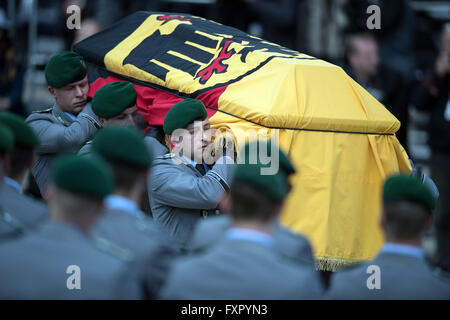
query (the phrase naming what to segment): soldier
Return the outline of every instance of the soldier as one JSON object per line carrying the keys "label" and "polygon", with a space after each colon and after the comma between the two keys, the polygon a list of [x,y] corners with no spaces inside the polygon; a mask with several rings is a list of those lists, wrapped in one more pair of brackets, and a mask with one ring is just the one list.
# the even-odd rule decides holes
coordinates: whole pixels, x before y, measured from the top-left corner
{"label": "soldier", "polygon": [[0,299],[132,299],[141,298],[135,269],[124,261],[119,259],[120,250],[108,244],[102,243],[103,248],[95,247],[89,236],[89,230],[101,213],[103,198],[113,190],[112,174],[106,169],[107,164],[95,157],[81,158],[70,155],[64,155],[55,160],[51,174],[51,183],[48,189],[49,208],[51,220],[42,225],[37,232],[28,233],[19,239],[5,243],[0,246]]}
{"label": "soldier", "polygon": [[63,52],[51,58],[45,69],[45,75],[49,91],[55,100],[55,105],[51,108],[32,113],[26,120],[36,132],[41,144],[36,148],[37,160],[31,170],[42,195],[45,195],[45,188],[47,184],[49,170],[51,163],[55,156],[62,152],[74,150],[78,151],[95,132],[100,125],[88,102],[88,82],[86,72],[86,67],[81,56],[73,52]]}
{"label": "soldier", "polygon": [[[136,126],[139,117],[143,117],[137,113],[136,99],[137,101],[137,93],[133,85],[127,81],[115,81],[104,86],[97,91],[92,100],[92,110],[98,117],[99,121],[103,127],[112,125],[121,126]],[[168,150],[158,140],[148,134],[145,138],[145,142],[153,154],[157,156],[165,154]],[[91,149],[91,140],[86,145],[81,148],[78,155],[84,155],[89,153]]]}
{"label": "soldier", "polygon": [[163,288],[161,297],[165,299],[223,299],[227,300],[236,299],[266,300],[281,299],[316,299],[321,296],[323,290],[319,276],[309,263],[304,263],[281,254],[279,250],[275,248],[274,228],[288,190],[287,177],[281,169],[277,174],[267,175],[260,174],[263,166],[260,162],[256,164],[238,164],[235,171],[229,197],[231,208],[232,227],[227,230],[223,238],[214,246],[205,251],[198,254],[182,258],[174,264],[167,280],[167,285]]}
{"label": "soldier", "polygon": [[218,212],[217,207],[220,198],[229,188],[233,159],[218,151],[215,155],[217,160],[211,168],[204,163],[202,153],[208,149],[211,141],[210,126],[205,107],[200,100],[185,99],[172,107],[165,116],[163,128],[165,133],[169,135],[175,151],[154,160],[151,176],[148,183],[150,205],[155,221],[163,227],[173,237],[175,244],[184,250],[194,230],[195,225],[201,218]]}
{"label": "soldier", "polygon": [[383,209],[381,215],[380,224],[385,234],[386,242],[374,260],[366,264],[334,274],[331,280],[330,288],[327,297],[331,299],[450,299],[450,281],[434,273],[426,260],[422,247],[423,236],[432,224],[432,211],[435,207],[436,201],[428,187],[415,177],[399,174],[393,176],[386,180],[383,190]]}
{"label": "soldier", "polygon": [[153,157],[147,148],[141,135],[138,131],[132,128],[109,126],[97,132],[92,144],[92,151],[99,154],[106,159],[112,169],[115,185],[114,193],[108,196],[104,202],[106,211],[94,228],[93,234],[95,239],[106,240],[117,244],[122,247],[131,251],[136,261],[141,263],[147,298],[155,298],[166,276],[171,258],[175,253],[174,249],[154,223],[140,210],[138,203],[145,189],[148,173]]}
{"label": "soldier", "polygon": [[[2,181],[4,177],[4,173],[9,167],[10,162],[9,159],[9,152],[13,149],[14,143],[14,137],[10,129],[0,123],[0,181]],[[18,235],[20,235],[22,230],[20,226],[16,225],[12,219],[9,219],[9,215],[4,211],[3,206],[2,200],[0,197],[0,241],[4,241],[5,239],[9,239]],[[0,193],[3,186],[4,185],[0,184]]]}
{"label": "soldier", "polygon": [[14,219],[17,225],[20,225],[23,230],[36,228],[41,223],[47,219],[47,207],[41,202],[35,200],[23,194],[23,188],[27,181],[34,162],[34,148],[39,145],[39,140],[31,127],[20,116],[7,112],[0,114],[0,123],[9,127],[14,136],[14,147],[10,154],[10,165],[3,180],[3,185],[0,191],[0,200],[6,213],[8,214],[10,219]]}
{"label": "soldier", "polygon": [[[279,223],[277,223],[274,231],[275,247],[280,250],[280,254],[285,254],[291,258],[300,260],[314,267],[314,259],[311,246],[308,240],[300,234],[295,234]],[[205,250],[222,238],[227,230],[231,227],[232,220],[229,214],[224,214],[213,218],[202,220],[198,223],[193,236],[189,244],[189,249],[193,251]],[[279,152],[279,168],[284,171],[287,177],[293,175],[296,171],[290,160],[281,149],[277,148]],[[250,149],[248,144],[244,151],[246,161],[250,160]],[[222,211],[229,212],[229,205],[222,201],[221,204],[227,208],[221,208]],[[269,153],[272,148],[272,144],[268,141],[266,149]],[[262,141],[258,142],[252,142],[256,144],[266,143]]]}

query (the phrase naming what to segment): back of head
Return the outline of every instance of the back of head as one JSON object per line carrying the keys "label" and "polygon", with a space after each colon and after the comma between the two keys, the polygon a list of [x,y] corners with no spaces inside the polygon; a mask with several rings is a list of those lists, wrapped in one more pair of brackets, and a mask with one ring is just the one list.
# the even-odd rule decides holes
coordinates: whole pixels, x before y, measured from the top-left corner
{"label": "back of head", "polygon": [[106,160],[110,165],[112,169],[116,188],[125,189],[131,189],[136,182],[139,175],[146,173],[153,161],[153,156],[145,143],[141,134],[136,129],[129,127],[123,127],[109,126],[98,131],[93,140],[92,149]]}
{"label": "back of head", "polygon": [[427,187],[423,185],[421,181],[416,178],[409,175],[398,174],[387,179],[384,185],[383,192],[383,203],[384,229],[386,237],[388,241],[399,242],[421,238],[426,230],[427,223],[435,207],[435,200]]}
{"label": "back of head", "polygon": [[[282,169],[273,174],[264,174],[263,168],[268,166],[263,164],[259,155],[260,148],[254,148],[250,145],[256,143],[256,141],[246,145],[241,152],[245,154],[246,163],[238,164],[234,172],[231,190],[232,207],[231,214],[234,220],[251,220],[266,223],[276,218],[278,214],[285,197],[288,193],[288,182],[287,175],[295,171],[292,165],[284,154],[279,156],[282,152],[277,146],[275,151],[280,159],[284,159],[285,163],[279,167]],[[253,150],[259,153],[254,157],[248,153]],[[257,161],[250,161],[252,159]]]}
{"label": "back of head", "polygon": [[11,164],[7,175],[13,179],[17,179],[28,169],[32,167],[33,153],[33,149],[39,145],[39,140],[36,134],[29,124],[27,124],[23,118],[15,114],[8,112],[0,113],[0,123],[8,127],[14,135],[14,147],[10,154],[10,160]]}
{"label": "back of head", "polygon": [[88,227],[96,217],[100,211],[102,202],[104,197],[112,192],[113,188],[113,184],[112,177],[107,165],[103,160],[96,156],[86,157],[78,157],[74,155],[62,155],[56,159],[51,169],[50,184],[49,189],[50,193],[49,200],[50,213],[53,219],[68,221],[79,224],[83,227]]}

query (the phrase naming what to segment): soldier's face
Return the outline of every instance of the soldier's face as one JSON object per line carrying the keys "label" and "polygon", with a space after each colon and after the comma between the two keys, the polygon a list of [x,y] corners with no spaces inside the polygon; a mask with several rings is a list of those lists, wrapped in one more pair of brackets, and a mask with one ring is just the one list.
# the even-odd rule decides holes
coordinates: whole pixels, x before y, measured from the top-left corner
{"label": "soldier's face", "polygon": [[78,115],[83,109],[87,102],[89,86],[88,84],[87,75],[85,78],[79,81],[71,83],[61,88],[57,88],[49,87],[49,91],[55,99],[56,104],[62,111],[70,113],[74,115]]}
{"label": "soldier's face", "polygon": [[203,158],[203,153],[207,148],[211,141],[211,131],[210,124],[208,119],[202,121],[195,121],[187,126],[185,129],[179,131],[179,134],[172,135],[172,142],[175,146],[175,149],[179,152],[192,159],[200,164]]}
{"label": "soldier's face", "polygon": [[107,125],[126,126],[134,126],[136,125],[135,120],[134,120],[137,115],[138,110],[136,105],[126,109],[120,114],[112,118],[108,119],[100,119],[103,125]]}

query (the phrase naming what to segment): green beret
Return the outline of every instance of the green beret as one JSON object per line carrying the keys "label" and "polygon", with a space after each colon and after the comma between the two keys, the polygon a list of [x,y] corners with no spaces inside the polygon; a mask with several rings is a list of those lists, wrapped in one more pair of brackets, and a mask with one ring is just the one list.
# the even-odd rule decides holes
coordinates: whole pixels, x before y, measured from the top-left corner
{"label": "green beret", "polygon": [[132,83],[125,81],[114,81],[116,82],[109,83],[105,85],[96,92],[92,100],[92,110],[97,116],[105,119],[109,119],[119,115],[126,109],[136,105],[137,93]]}
{"label": "green beret", "polygon": [[146,168],[151,166],[153,159],[153,157],[149,149],[145,143],[142,135],[135,129],[131,127],[123,127],[109,126],[103,128],[97,132],[93,140],[92,149],[109,161],[116,161],[133,166]]}
{"label": "green beret", "polygon": [[27,124],[23,118],[15,114],[9,112],[0,113],[0,123],[9,127],[14,136],[15,145],[28,148],[33,148],[39,145],[39,140],[36,134],[30,125]]}
{"label": "green beret", "polygon": [[4,125],[3,126],[0,122],[0,138],[1,136],[0,143],[0,151],[11,151],[13,148],[14,142],[14,138],[13,134],[9,128]]}
{"label": "green beret", "polygon": [[389,177],[384,184],[383,193],[383,197],[384,201],[409,201],[422,204],[426,207],[431,211],[435,209],[436,205],[436,201],[433,196],[429,189],[418,179],[410,175],[400,174]]}
{"label": "green beret", "polygon": [[50,87],[61,88],[71,83],[79,81],[83,79],[86,75],[86,66],[81,56],[74,52],[68,51],[64,51],[57,55],[53,56],[47,64],[45,68],[45,75],[47,83]]}
{"label": "green beret", "polygon": [[[262,144],[266,144],[266,148],[263,152],[263,157],[271,157],[272,148],[272,144],[270,139],[265,140],[256,140],[249,143],[245,145],[242,151],[242,154],[245,158],[245,162],[249,163],[255,159],[259,159],[259,151]],[[296,171],[294,166],[286,154],[278,147],[274,149],[278,150],[278,154],[279,168],[288,176],[295,173]],[[257,153],[255,158],[255,155],[250,155],[250,151]]]}
{"label": "green beret", "polygon": [[261,168],[265,166],[258,163],[256,164],[237,164],[233,174],[232,184],[238,182],[255,187],[274,199],[281,202],[286,196],[288,192],[288,187],[286,175],[280,171],[276,174],[272,175],[261,175]]}
{"label": "green beret", "polygon": [[196,100],[188,98],[174,105],[167,113],[164,119],[163,129],[166,134],[172,134],[176,129],[185,128],[191,123],[196,120],[205,120],[207,117],[207,112],[204,105],[200,100]]}
{"label": "green beret", "polygon": [[102,198],[113,192],[113,181],[111,173],[106,162],[99,157],[94,155],[87,157],[80,157],[70,154],[66,154],[58,157],[52,166],[51,173],[51,181],[57,186],[62,189],[77,194],[97,198]]}

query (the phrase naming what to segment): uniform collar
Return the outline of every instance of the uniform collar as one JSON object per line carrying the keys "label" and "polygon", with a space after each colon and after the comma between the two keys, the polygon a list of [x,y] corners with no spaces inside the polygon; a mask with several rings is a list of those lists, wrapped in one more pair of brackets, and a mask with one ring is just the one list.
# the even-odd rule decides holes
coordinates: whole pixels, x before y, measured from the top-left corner
{"label": "uniform collar", "polygon": [[423,249],[422,249],[418,247],[408,245],[393,243],[385,243],[382,248],[380,252],[380,253],[395,254],[409,256],[414,257],[420,259],[425,259],[425,255]]}
{"label": "uniform collar", "polygon": [[66,126],[68,126],[77,119],[76,118],[74,115],[63,111],[55,104],[53,108],[53,116],[59,121]]}
{"label": "uniform collar", "polygon": [[19,192],[21,195],[23,192],[21,185],[18,182],[13,179],[9,177],[5,176],[4,179],[4,183],[9,186],[13,188]]}
{"label": "uniform collar", "polygon": [[260,244],[266,247],[271,247],[273,244],[273,240],[272,236],[271,236],[266,233],[259,231],[250,229],[242,228],[231,228],[225,232],[226,238],[233,240],[241,240],[253,242]]}
{"label": "uniform collar", "polygon": [[180,156],[193,166],[195,168],[197,164],[194,160],[191,159],[184,155],[180,154]]}
{"label": "uniform collar", "polygon": [[117,195],[110,195],[105,198],[104,203],[105,206],[107,210],[120,210],[125,211],[133,215],[133,216],[137,216],[140,211],[138,205],[133,201],[127,198]]}
{"label": "uniform collar", "polygon": [[67,112],[63,112],[72,120],[75,121],[76,120],[76,116],[74,116],[74,115]]}

